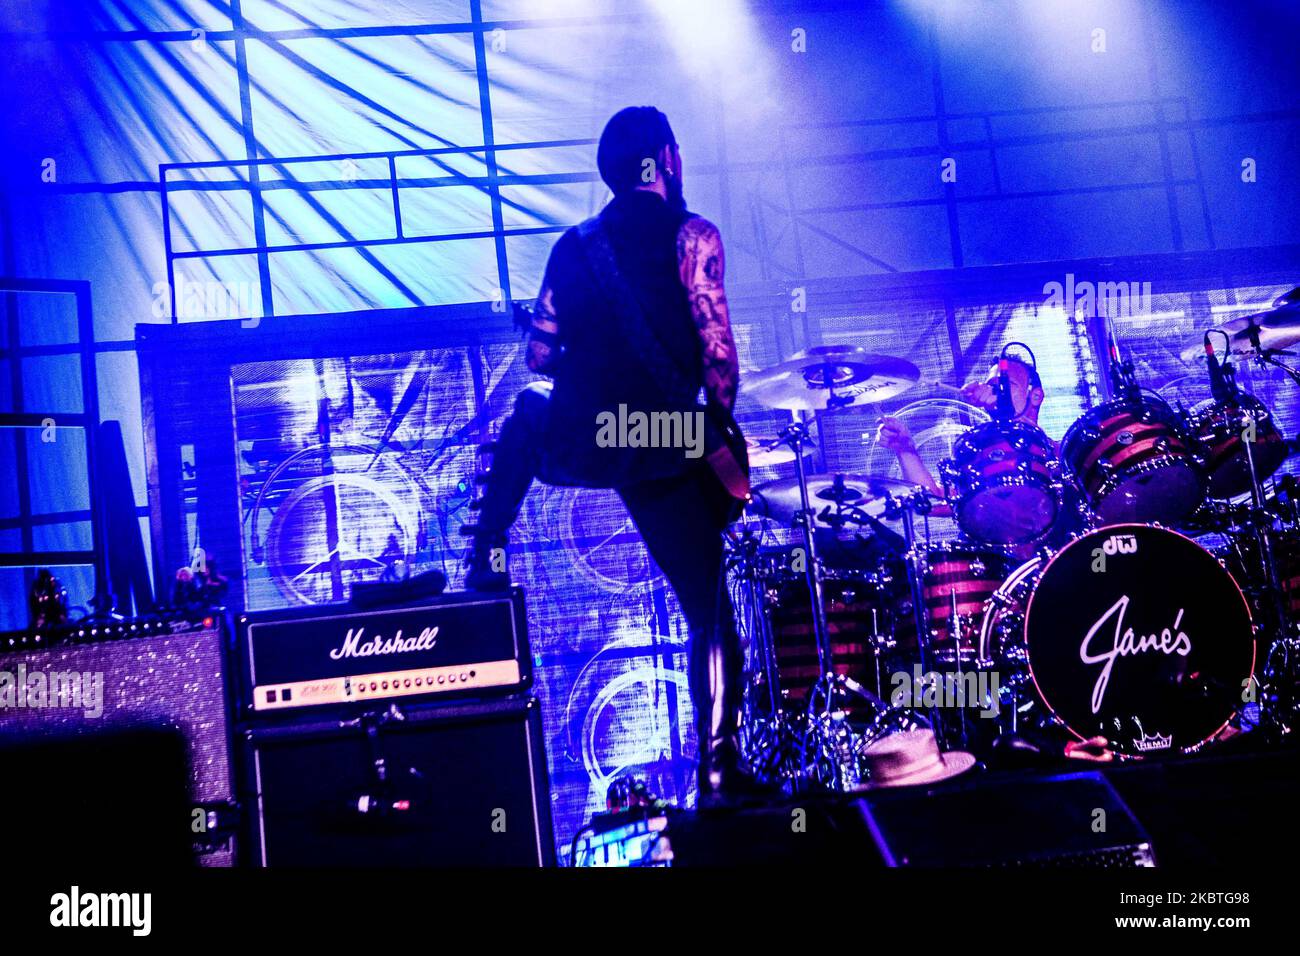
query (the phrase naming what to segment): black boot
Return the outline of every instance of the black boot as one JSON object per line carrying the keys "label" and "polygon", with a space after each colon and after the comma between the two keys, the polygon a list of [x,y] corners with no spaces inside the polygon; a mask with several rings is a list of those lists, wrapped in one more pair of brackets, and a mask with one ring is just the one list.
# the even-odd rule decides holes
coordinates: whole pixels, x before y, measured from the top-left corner
{"label": "black boot", "polygon": [[712,745],[702,749],[698,778],[699,791],[696,809],[706,810],[760,802],[773,795],[773,791],[759,783],[746,769],[733,735],[713,741]]}
{"label": "black boot", "polygon": [[472,543],[466,562],[467,571],[464,582],[465,590],[487,592],[507,591],[511,586],[507,563],[507,536],[502,533],[491,533],[475,528],[466,528],[462,531],[470,536]]}

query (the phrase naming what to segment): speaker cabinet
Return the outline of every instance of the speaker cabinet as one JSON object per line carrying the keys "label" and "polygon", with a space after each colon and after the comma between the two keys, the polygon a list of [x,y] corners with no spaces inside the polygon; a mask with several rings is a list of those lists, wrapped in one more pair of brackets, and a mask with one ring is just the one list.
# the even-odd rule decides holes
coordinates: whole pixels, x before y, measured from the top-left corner
{"label": "speaker cabinet", "polygon": [[[88,807],[104,800],[107,789],[131,790],[132,765],[124,762],[119,770],[100,754],[100,735],[140,726],[173,733],[180,744],[188,810],[184,830],[200,865],[229,866],[235,861],[234,841],[207,831],[209,819],[228,818],[234,795],[229,732],[230,703],[224,656],[225,631],[218,617],[199,622],[172,621],[141,624],[76,625],[52,633],[3,635],[0,646],[14,649],[0,653],[0,740],[48,747],[52,755],[77,752],[93,758],[83,779],[69,778],[66,785],[79,793]],[[19,793],[31,792],[34,812],[40,812],[37,799],[52,768],[62,766],[53,755],[40,773],[4,767],[6,787]],[[122,747],[129,756],[157,746],[152,737],[128,736],[107,738],[103,746]],[[62,823],[93,842],[85,823],[74,816]],[[24,750],[26,766],[37,767],[39,754]]]}
{"label": "speaker cabinet", "polygon": [[882,862],[888,866],[954,867],[1029,867],[1054,866],[1123,868],[1155,865],[1151,838],[1104,776],[1093,771],[1042,778],[1022,777],[983,779],[964,787],[908,788],[870,792],[857,803]]}
{"label": "speaker cabinet", "polygon": [[86,729],[53,730],[28,739],[0,734],[0,761],[5,783],[0,789],[0,820],[4,821],[5,857],[18,866],[59,866],[70,872],[76,869],[182,870],[194,864],[188,779],[188,743],[175,727],[109,723]]}
{"label": "speaker cabinet", "polygon": [[532,698],[463,705],[436,704],[371,710],[351,718],[248,727],[243,736],[255,812],[250,834],[263,866],[391,866],[414,867],[465,866],[546,866],[555,863],[549,788],[539,705]]}

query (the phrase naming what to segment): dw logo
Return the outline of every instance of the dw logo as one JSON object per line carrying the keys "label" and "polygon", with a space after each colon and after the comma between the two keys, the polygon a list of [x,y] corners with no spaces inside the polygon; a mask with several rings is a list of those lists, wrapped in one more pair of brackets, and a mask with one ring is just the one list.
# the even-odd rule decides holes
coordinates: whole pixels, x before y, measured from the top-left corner
{"label": "dw logo", "polygon": [[1129,554],[1136,553],[1138,547],[1136,539],[1133,535],[1112,535],[1102,544],[1102,550],[1106,555],[1111,556],[1118,554]]}
{"label": "dw logo", "polygon": [[1132,535],[1112,535],[1104,541],[1100,547],[1093,548],[1092,553],[1093,560],[1091,568],[1093,572],[1105,572],[1107,557],[1119,554],[1135,554],[1138,548],[1136,537]]}

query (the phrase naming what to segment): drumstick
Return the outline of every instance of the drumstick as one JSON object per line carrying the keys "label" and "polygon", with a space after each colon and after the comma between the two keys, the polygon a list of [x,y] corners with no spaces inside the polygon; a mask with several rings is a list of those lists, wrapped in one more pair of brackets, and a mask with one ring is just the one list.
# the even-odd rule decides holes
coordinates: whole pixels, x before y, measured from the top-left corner
{"label": "drumstick", "polygon": [[921,383],[926,387],[950,393],[965,398],[965,394],[962,389],[937,380],[932,380]]}
{"label": "drumstick", "polygon": [[[920,383],[927,387],[948,393],[957,397],[969,405],[987,410],[993,405],[982,403],[966,393],[963,388],[959,388],[937,380]],[[973,385],[982,383],[969,383]]]}

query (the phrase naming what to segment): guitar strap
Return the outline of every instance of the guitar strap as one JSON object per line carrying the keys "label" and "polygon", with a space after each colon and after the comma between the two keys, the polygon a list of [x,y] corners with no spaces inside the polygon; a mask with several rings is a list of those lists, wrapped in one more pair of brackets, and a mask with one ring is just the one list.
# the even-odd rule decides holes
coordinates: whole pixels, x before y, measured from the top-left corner
{"label": "guitar strap", "polygon": [[[681,408],[698,407],[699,386],[691,386],[695,377],[685,371],[660,338],[640,297],[618,267],[608,233],[598,216],[577,226],[580,245],[601,292],[612,310],[625,337],[637,352],[649,373],[663,385],[666,398]],[[734,499],[746,498],[750,490],[748,460],[743,438],[732,419],[729,425],[722,426],[706,413],[704,418],[706,450],[710,444],[710,434],[717,439],[718,447],[706,454],[710,465]]]}
{"label": "guitar strap", "polygon": [[618,267],[608,233],[599,217],[593,217],[577,226],[580,245],[600,290],[616,318],[625,337],[632,345],[655,380],[662,383],[667,397],[685,406],[695,405],[699,389],[691,387],[692,376],[685,371],[659,337],[637,292]]}

